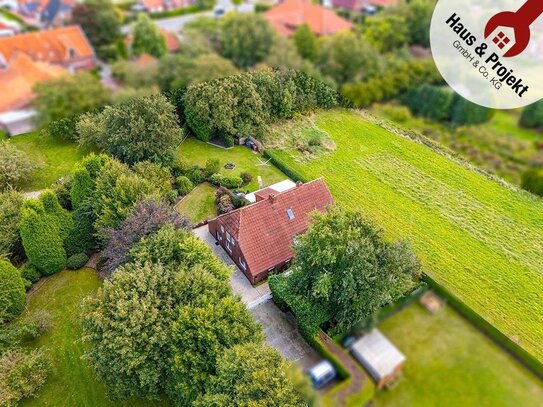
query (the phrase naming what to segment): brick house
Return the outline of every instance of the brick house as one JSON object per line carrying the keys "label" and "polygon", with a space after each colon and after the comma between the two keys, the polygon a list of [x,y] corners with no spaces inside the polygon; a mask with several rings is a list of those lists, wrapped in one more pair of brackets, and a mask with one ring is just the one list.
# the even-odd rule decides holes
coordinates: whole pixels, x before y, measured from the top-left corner
{"label": "brick house", "polygon": [[313,210],[325,211],[327,207],[334,205],[333,199],[326,185],[321,178],[305,184],[299,183],[293,188],[283,192],[278,192],[269,187],[255,193],[256,202],[227,214],[222,215],[210,221],[208,225],[209,231],[246,276],[253,285],[262,281],[274,270],[280,271],[288,267],[294,255],[292,247],[294,237],[303,233],[308,229],[309,215]]}

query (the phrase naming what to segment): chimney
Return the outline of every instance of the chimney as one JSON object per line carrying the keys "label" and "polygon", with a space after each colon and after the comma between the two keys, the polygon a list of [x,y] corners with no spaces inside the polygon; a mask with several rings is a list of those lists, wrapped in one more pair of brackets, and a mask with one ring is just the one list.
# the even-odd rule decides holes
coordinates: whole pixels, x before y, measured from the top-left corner
{"label": "chimney", "polygon": [[274,204],[276,202],[276,198],[275,194],[271,194],[270,193],[269,198],[272,204]]}
{"label": "chimney", "polygon": [[298,180],[296,183],[296,187],[298,187],[304,184],[302,182]]}

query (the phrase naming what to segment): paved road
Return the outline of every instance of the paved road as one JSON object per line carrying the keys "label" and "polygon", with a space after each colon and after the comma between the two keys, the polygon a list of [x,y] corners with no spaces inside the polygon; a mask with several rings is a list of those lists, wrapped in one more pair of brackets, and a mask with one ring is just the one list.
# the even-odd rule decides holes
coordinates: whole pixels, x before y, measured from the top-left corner
{"label": "paved road", "polygon": [[[161,28],[172,32],[179,33],[187,23],[201,16],[214,16],[212,11],[207,12],[198,13],[175,17],[154,20],[155,23]],[[236,9],[231,0],[218,0],[216,8],[220,8],[228,12]],[[245,3],[237,7],[238,12],[253,12],[254,8],[254,4],[249,3]],[[131,25],[122,26],[122,32],[125,34],[130,33]]]}

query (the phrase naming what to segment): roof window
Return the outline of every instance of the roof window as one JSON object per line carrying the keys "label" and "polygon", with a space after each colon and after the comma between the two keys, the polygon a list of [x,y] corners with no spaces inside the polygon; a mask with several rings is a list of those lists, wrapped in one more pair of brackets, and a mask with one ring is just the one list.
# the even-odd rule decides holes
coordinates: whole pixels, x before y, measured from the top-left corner
{"label": "roof window", "polygon": [[290,220],[293,220],[295,217],[295,215],[292,209],[290,208],[287,209],[287,214]]}

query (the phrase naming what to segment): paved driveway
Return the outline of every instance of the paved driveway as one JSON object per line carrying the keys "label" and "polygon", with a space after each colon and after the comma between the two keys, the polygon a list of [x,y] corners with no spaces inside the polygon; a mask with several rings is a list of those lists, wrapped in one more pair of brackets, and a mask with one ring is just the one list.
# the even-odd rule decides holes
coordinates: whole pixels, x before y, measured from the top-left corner
{"label": "paved driveway", "polygon": [[193,233],[199,237],[211,247],[215,255],[228,265],[232,267],[235,271],[230,280],[234,293],[240,296],[256,320],[263,326],[267,343],[276,349],[286,358],[297,363],[300,367],[305,368],[312,366],[322,358],[307,344],[297,329],[295,323],[273,303],[270,290],[267,282],[254,287],[249,282],[245,276],[226,253],[220,245],[216,245],[214,237],[208,232],[208,226],[206,225],[193,230]]}

